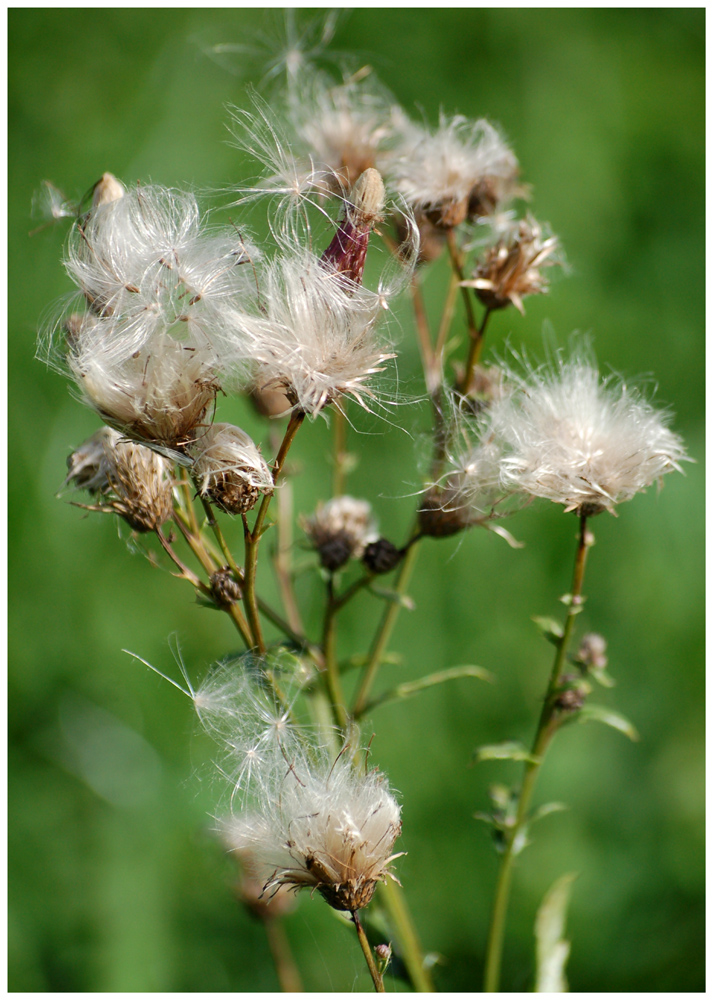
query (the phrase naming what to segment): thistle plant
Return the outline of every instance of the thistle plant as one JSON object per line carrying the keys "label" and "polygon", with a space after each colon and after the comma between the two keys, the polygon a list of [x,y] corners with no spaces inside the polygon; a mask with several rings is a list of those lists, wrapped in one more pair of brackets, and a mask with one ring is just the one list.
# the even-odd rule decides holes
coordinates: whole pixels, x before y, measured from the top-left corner
{"label": "thistle plant", "polygon": [[[531,194],[525,172],[498,125],[443,112],[433,127],[410,116],[367,67],[331,75],[308,61],[287,63],[283,82],[268,96],[251,91],[230,116],[233,141],[252,161],[253,177],[229,193],[230,224],[218,224],[193,193],[104,174],[72,222],[63,264],[77,291],[41,333],[39,355],[69,378],[77,396],[104,424],[70,454],[64,489],[83,510],[117,515],[156,567],[169,568],[203,604],[229,617],[242,648],[213,666],[200,684],[189,666],[181,683],[152,666],[191,700],[200,726],[215,740],[219,794],[210,827],[241,868],[238,897],[264,923],[283,990],[300,990],[299,967],[282,926],[299,892],[327,904],[355,934],[375,991],[384,992],[392,974],[422,993],[434,990],[433,957],[425,953],[409,908],[399,838],[410,813],[396,777],[379,769],[379,708],[460,677],[496,681],[495,665],[447,668],[386,689],[381,681],[397,616],[408,605],[411,576],[441,540],[483,528],[517,548],[510,525],[532,500],[549,499],[577,519],[577,541],[563,621],[536,620],[556,652],[531,744],[510,741],[478,747],[475,759],[521,761],[524,773],[517,787],[493,789],[493,809],[477,813],[491,828],[500,863],[485,956],[485,991],[498,991],[514,866],[542,809],[532,811],[536,779],[558,731],[574,721],[599,720],[634,735],[634,726],[613,710],[589,703],[595,682],[608,686],[606,639],[594,631],[575,636],[595,515],[616,514],[618,506],[681,468],[688,457],[668,415],[622,378],[600,373],[591,347],[580,338],[539,366],[521,358],[503,339],[530,298],[547,294],[565,268],[560,240],[522,204]],[[417,450],[400,500],[349,494],[350,449],[358,450],[358,420],[385,416],[395,433],[420,405],[429,412],[427,467],[419,480]],[[333,491],[311,510],[291,511],[295,456],[320,419],[332,432]],[[254,405],[265,420],[261,439],[220,418],[225,395]],[[292,556],[305,549],[322,598],[319,625],[312,628],[304,585]],[[372,610],[360,619],[359,649],[345,649],[339,619],[355,599],[369,598]],[[402,343],[414,337],[421,359],[418,389],[395,378]],[[435,322],[424,301],[424,284],[440,265],[448,268],[448,283]],[[379,507],[399,502],[410,525],[403,538],[379,533]],[[265,597],[265,570],[272,553],[281,607]],[[538,965],[558,963],[539,937]]]}

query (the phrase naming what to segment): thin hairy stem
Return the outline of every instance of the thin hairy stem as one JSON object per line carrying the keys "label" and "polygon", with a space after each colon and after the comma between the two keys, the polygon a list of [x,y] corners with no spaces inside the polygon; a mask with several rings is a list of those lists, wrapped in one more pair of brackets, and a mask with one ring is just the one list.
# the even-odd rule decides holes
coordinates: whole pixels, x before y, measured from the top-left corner
{"label": "thin hairy stem", "polygon": [[293,636],[297,634],[302,635],[304,630],[294,590],[291,563],[292,541],[292,517],[293,495],[291,483],[287,480],[278,491],[277,502],[278,511],[277,524],[277,543],[274,559],[275,574],[289,626]]}
{"label": "thin hairy stem", "polygon": [[[463,256],[458,246],[454,229],[447,229],[447,244],[452,268],[460,284],[465,280],[463,269]],[[480,337],[469,289],[461,285],[461,291],[465,309],[469,337],[473,339]]]}
{"label": "thin hairy stem", "polygon": [[419,347],[426,385],[429,395],[433,395],[437,388],[440,376],[434,363],[434,354],[428,320],[419,277],[415,274],[411,282],[411,293]]}
{"label": "thin hairy stem", "polygon": [[365,931],[362,925],[357,911],[353,911],[352,916],[361,948],[365,957],[366,961],[374,986],[376,992],[385,992],[383,979],[376,965],[370,945]]}
{"label": "thin hairy stem", "polygon": [[[367,663],[364,668],[362,680],[352,707],[352,717],[357,719],[363,714],[374,681],[387,646],[401,606],[398,601],[390,601],[385,609],[379,626],[372,643]],[[395,587],[396,594],[400,596],[404,594],[409,583],[414,568],[419,546],[417,541],[410,544],[401,563]]]}
{"label": "thin hairy stem", "polygon": [[523,846],[523,829],[526,824],[537,777],[545,755],[559,725],[556,706],[557,697],[575,618],[582,603],[581,596],[587,553],[592,541],[586,529],[586,515],[582,515],[569,604],[562,635],[559,641],[548,686],[530,756],[526,764],[518,800],[518,807],[514,823],[508,830],[505,849],[502,855],[494,897],[486,955],[484,992],[498,992],[507,912],[514,859]]}
{"label": "thin hairy stem", "polygon": [[215,536],[226,563],[237,579],[241,572],[234,559],[216,518],[210,501],[205,497],[201,496],[201,501],[205,510],[208,523]]}

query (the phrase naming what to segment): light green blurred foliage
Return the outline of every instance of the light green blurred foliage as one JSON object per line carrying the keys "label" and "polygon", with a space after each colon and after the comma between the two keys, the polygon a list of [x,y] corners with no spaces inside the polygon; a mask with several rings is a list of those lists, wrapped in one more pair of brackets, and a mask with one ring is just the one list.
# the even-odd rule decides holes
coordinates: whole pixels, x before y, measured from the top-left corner
{"label": "light green blurred foliage", "polygon": [[[62,226],[28,237],[32,196],[45,178],[78,197],[107,169],[124,179],[225,189],[250,171],[227,142],[225,103],[245,102],[244,83],[260,81],[256,59],[232,56],[232,73],[205,53],[217,43],[251,44],[257,30],[271,34],[282,13],[249,9],[15,9],[9,12],[9,92],[10,890],[10,989],[17,991],[239,991],[277,988],[261,927],[244,914],[231,894],[232,868],[206,830],[220,790],[211,782],[210,747],[195,734],[190,702],[120,651],[128,647],[165,671],[175,669],[167,640],[176,633],[192,677],[237,645],[227,621],[191,602],[190,590],[128,552],[111,518],[87,515],[55,497],[69,451],[97,428],[97,417],[72,399],[63,380],[33,360],[35,333],[46,307],[71,288],[60,266]],[[506,311],[492,320],[488,348],[502,351],[506,340],[541,357],[543,321],[549,320],[560,344],[575,330],[590,332],[601,365],[628,376],[650,372],[698,464],[703,459],[703,148],[704,13],[697,9],[362,9],[340,20],[333,45],[371,63],[402,104],[434,121],[440,108],[501,123],[534,189],[533,210],[561,235],[573,272],[547,296],[529,300],[525,320]],[[581,625],[605,634],[617,687],[600,698],[630,717],[643,738],[637,745],[600,725],[571,726],[559,736],[543,770],[536,802],[565,801],[571,810],[543,819],[517,868],[505,959],[504,988],[526,989],[532,978],[534,914],[548,886],[564,872],[578,871],[567,918],[572,991],[695,991],[703,989],[703,468],[695,466],[596,522]],[[456,664],[477,663],[497,675],[493,686],[466,679],[381,709],[374,717],[373,756],[402,796],[404,826],[398,870],[426,949],[443,955],[436,979],[441,990],[478,990],[496,862],[484,828],[471,815],[487,807],[489,783],[516,780],[520,770],[505,761],[467,767],[476,744],[531,737],[552,655],[529,616],[556,614],[569,582],[576,524],[558,508],[533,504],[508,525],[527,546],[517,552],[484,531],[424,545],[411,591],[418,611],[402,613],[391,644],[402,663],[383,669],[383,687]],[[400,541],[408,530],[425,453],[426,408],[410,406],[396,413],[411,435],[354,415],[364,434],[349,437],[361,458],[349,491],[372,499],[386,534]],[[304,897],[287,927],[308,990],[368,988],[355,943],[321,900]],[[329,491],[328,428],[310,424],[294,451],[296,509],[308,511]],[[413,397],[419,386],[408,304],[403,301],[399,369],[402,385]],[[362,595],[345,616],[342,641],[363,647],[378,610]],[[228,401],[220,412],[264,440],[264,429],[242,401]],[[426,284],[427,307],[437,315],[446,271],[437,266]],[[320,590],[309,573],[299,584],[315,613]]]}

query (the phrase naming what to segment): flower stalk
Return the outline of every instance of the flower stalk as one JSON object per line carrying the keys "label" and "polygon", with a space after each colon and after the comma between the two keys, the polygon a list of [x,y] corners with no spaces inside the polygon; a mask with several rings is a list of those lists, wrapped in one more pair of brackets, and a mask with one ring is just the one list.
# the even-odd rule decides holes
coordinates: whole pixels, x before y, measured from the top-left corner
{"label": "flower stalk", "polygon": [[559,640],[546,694],[529,758],[525,765],[515,820],[506,833],[506,844],[501,858],[494,898],[486,954],[484,992],[498,992],[500,988],[500,975],[504,937],[514,859],[523,846],[523,835],[538,774],[546,752],[559,726],[556,714],[555,702],[564,667],[575,618],[582,606],[582,588],[588,550],[594,541],[587,529],[587,515],[581,514],[571,593],[562,634]]}

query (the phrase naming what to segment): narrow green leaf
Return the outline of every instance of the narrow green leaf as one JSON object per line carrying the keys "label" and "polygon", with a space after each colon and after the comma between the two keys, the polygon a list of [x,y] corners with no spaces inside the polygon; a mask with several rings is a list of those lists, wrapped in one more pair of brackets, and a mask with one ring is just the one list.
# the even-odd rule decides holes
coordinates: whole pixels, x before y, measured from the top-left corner
{"label": "narrow green leaf", "polygon": [[623,715],[604,706],[587,704],[580,711],[577,718],[577,722],[598,721],[622,732],[633,741],[638,741],[640,737],[636,729],[630,721]]}
{"label": "narrow green leaf", "polygon": [[415,603],[410,596],[391,590],[377,586],[371,585],[368,589],[377,596],[389,601],[395,603],[408,610],[415,610]]}
{"label": "narrow green leaf", "polygon": [[431,674],[412,682],[407,682],[387,691],[369,703],[366,709],[370,710],[379,705],[396,700],[403,700],[412,696],[427,688],[443,683],[447,681],[464,677],[473,677],[493,683],[493,676],[483,668],[471,665],[464,665],[450,668]]}
{"label": "narrow green leaf", "polygon": [[532,620],[546,639],[556,645],[561,641],[563,634],[563,628],[561,624],[552,618],[547,617],[533,616]]}
{"label": "narrow green leaf", "polygon": [[538,807],[533,813],[530,818],[530,825],[546,816],[556,812],[564,811],[569,808],[566,804],[558,802],[551,802]]}
{"label": "narrow green leaf", "polygon": [[506,741],[498,744],[486,745],[476,748],[473,753],[474,758],[476,763],[488,760],[507,760],[522,761],[534,763],[539,763],[540,759],[532,755],[528,749],[521,743],[516,741]]}
{"label": "narrow green leaf", "polygon": [[536,916],[535,927],[536,949],[536,979],[534,991],[551,993],[568,992],[568,986],[565,974],[565,967],[570,951],[570,943],[564,939],[567,909],[571,885],[578,874],[568,873],[557,880],[546,894]]}
{"label": "narrow green leaf", "polygon": [[616,682],[603,668],[589,668],[588,672],[591,677],[604,687],[611,688],[615,686]]}

